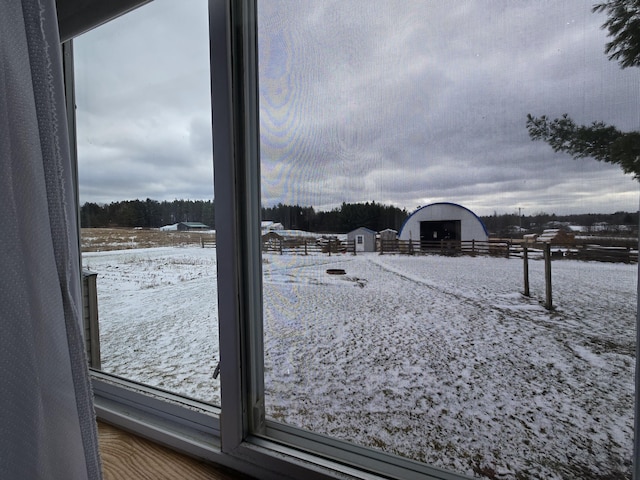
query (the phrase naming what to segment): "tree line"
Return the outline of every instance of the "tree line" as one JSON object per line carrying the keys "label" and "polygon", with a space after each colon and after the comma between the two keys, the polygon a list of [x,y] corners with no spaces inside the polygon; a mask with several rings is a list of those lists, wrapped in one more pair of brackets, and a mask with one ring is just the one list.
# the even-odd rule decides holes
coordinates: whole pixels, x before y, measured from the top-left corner
{"label": "tree line", "polygon": [[345,233],[360,227],[365,227],[377,232],[389,228],[399,231],[408,215],[406,210],[391,206],[373,202],[360,203],[343,203],[339,206],[329,211],[316,211],[313,207],[291,206],[280,203],[274,206],[262,208],[262,219],[282,224],[285,229],[296,229],[314,232],[331,233]]}
{"label": "tree line", "polygon": [[107,204],[92,203],[88,202],[82,205],[80,209],[81,228],[110,227],[133,227],[155,228],[180,222],[201,222],[213,228],[215,224],[215,215],[214,202],[210,200],[188,200],[158,201],[147,198],[146,200],[131,200],[114,202]]}
{"label": "tree line", "polygon": [[[322,233],[345,233],[360,227],[365,227],[377,232],[389,228],[399,232],[409,214],[405,209],[373,202],[345,203],[329,211],[318,211],[310,206],[286,205],[281,203],[268,207],[262,207],[262,220],[283,224],[284,229],[301,230]],[[100,227],[155,228],[180,222],[201,222],[215,229],[215,213],[214,202],[210,200],[187,200],[159,201],[148,199],[113,202],[109,204],[85,203],[80,210],[81,227],[85,228]],[[520,233],[513,228],[517,227],[534,232],[541,231],[553,222],[579,225],[589,228],[603,222],[613,225],[627,225],[637,229],[639,219],[638,212],[618,212],[611,214],[592,214],[557,215],[540,212],[529,216],[506,213],[479,217],[492,235],[507,236]]]}
{"label": "tree line", "polygon": [[[104,227],[155,228],[180,222],[201,222],[215,229],[215,213],[214,202],[210,200],[188,200],[158,201],[147,198],[146,200],[130,200],[101,204],[88,202],[82,205],[80,211],[81,227],[86,228]],[[345,203],[330,211],[317,211],[312,207],[278,204],[274,206],[262,208],[262,219],[282,224],[285,229],[296,229],[316,232],[337,233],[347,232],[359,227],[365,227],[378,231],[388,228],[399,230],[407,216],[406,210],[373,202],[367,203]]]}

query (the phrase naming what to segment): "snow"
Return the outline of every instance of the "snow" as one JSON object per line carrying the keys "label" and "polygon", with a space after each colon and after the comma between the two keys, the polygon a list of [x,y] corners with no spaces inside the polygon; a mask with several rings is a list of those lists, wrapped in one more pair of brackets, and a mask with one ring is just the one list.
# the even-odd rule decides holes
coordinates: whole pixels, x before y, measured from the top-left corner
{"label": "snow", "polygon": [[[554,311],[544,310],[544,263],[530,260],[531,298],[522,296],[522,260],[501,258],[380,255],[376,254],[290,256],[265,253],[263,257],[266,417],[462,473],[489,478],[542,478],[546,479],[627,478],[631,476],[637,266],[565,260],[553,262]],[[219,382],[211,378],[218,356],[215,249],[187,248],[158,248],[84,254],[84,265],[97,273],[103,370],[219,405]],[[327,268],[345,269],[346,275],[327,275]]]}
{"label": "snow", "polygon": [[175,224],[167,225],[160,227],[160,230],[163,231],[177,231],[178,229],[178,225],[177,223]]}
{"label": "snow", "polygon": [[83,253],[83,266],[98,274],[97,281],[102,367],[104,371],[206,401],[219,402],[219,382],[211,379],[218,357],[216,266],[215,249],[163,247],[105,252]]}

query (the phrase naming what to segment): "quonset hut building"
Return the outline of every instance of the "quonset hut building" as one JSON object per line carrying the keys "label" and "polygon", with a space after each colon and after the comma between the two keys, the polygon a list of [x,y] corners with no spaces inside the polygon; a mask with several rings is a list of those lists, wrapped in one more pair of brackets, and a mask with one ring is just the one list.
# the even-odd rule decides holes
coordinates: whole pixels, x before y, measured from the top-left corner
{"label": "quonset hut building", "polygon": [[444,202],[431,204],[418,209],[407,218],[399,234],[399,240],[405,240],[420,241],[421,248],[442,240],[447,241],[474,241],[487,242],[489,236],[485,226],[478,216],[470,210],[458,204]]}

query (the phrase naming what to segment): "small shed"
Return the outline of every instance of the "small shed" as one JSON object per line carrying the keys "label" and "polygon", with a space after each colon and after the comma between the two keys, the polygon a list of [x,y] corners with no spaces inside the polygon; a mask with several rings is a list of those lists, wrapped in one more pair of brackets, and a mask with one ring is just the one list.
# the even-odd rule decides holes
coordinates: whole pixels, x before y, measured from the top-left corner
{"label": "small shed", "polygon": [[347,234],[347,240],[350,242],[355,242],[355,252],[375,252],[376,241],[376,237],[377,233],[374,231],[365,227],[360,227],[352,231]]}
{"label": "small shed", "polygon": [[389,228],[388,228],[379,232],[380,240],[383,241],[393,241],[397,239],[398,233],[397,231]]}
{"label": "small shed", "polygon": [[276,243],[280,242],[283,238],[283,236],[273,231],[267,231],[269,232],[263,234],[262,237],[262,241],[266,243]]}
{"label": "small shed", "polygon": [[273,231],[269,231],[262,234],[262,247],[263,251],[269,251],[275,249],[282,249],[284,239],[283,236]]}

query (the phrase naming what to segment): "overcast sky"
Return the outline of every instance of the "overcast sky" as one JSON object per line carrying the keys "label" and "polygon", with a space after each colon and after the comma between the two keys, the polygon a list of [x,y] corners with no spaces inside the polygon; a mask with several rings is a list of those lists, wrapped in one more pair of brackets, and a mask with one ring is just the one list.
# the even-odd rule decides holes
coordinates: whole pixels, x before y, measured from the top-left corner
{"label": "overcast sky", "polygon": [[[638,210],[638,183],[615,166],[554,153],[545,143],[530,141],[525,126],[527,113],[555,117],[568,112],[579,124],[602,120],[625,130],[640,130],[640,73],[637,68],[622,70],[604,55],[606,32],[599,27],[607,17],[591,12],[592,1],[414,1],[290,1],[259,2],[260,110],[263,203],[268,206],[278,202],[330,209],[344,202],[376,201],[411,210],[440,200],[459,203],[482,215],[520,211],[524,214],[632,211]],[[147,197],[160,200],[213,198],[210,106],[206,1],[177,2],[157,0],[76,40],[76,79],[81,202],[106,202]]]}

